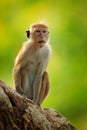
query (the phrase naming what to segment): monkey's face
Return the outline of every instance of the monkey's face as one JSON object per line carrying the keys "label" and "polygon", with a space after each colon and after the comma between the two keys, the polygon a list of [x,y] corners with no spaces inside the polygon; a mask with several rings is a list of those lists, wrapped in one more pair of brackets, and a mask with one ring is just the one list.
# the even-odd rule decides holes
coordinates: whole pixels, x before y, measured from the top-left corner
{"label": "monkey's face", "polygon": [[36,29],[35,27],[31,33],[30,37],[32,37],[32,38],[35,43],[36,44],[37,44],[41,47],[43,47],[46,43],[49,37],[49,32],[47,28],[41,27],[38,28],[37,26]]}

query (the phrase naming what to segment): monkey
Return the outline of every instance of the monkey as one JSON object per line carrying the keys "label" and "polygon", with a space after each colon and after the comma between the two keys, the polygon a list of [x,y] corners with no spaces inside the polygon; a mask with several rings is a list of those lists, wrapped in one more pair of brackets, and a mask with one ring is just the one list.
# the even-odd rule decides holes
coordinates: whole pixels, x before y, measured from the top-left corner
{"label": "monkey", "polygon": [[17,92],[32,100],[34,103],[40,106],[48,94],[50,87],[49,76],[47,70],[46,72],[46,68],[48,64],[51,54],[52,50],[50,45],[49,42],[49,30],[47,25],[42,23],[35,23],[30,26],[30,29],[27,30],[26,33],[28,39],[29,40],[24,43],[17,56],[14,64],[13,73],[13,78],[15,87]]}

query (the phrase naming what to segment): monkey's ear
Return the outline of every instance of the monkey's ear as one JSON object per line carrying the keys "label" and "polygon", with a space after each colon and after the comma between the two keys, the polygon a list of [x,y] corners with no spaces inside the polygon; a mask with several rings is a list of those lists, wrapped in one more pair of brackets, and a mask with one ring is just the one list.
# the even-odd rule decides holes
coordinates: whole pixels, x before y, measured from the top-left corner
{"label": "monkey's ear", "polygon": [[26,35],[29,39],[30,37],[30,31],[28,29],[26,32]]}

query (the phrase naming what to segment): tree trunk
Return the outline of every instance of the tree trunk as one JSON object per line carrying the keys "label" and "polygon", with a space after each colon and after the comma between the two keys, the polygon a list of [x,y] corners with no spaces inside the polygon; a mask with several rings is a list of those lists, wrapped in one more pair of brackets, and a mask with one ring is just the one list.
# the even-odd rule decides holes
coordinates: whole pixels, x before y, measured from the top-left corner
{"label": "tree trunk", "polygon": [[76,130],[74,126],[62,115],[54,110],[49,108],[41,108],[33,103],[32,101],[22,96],[15,91],[10,88],[2,81],[0,81],[0,130]]}

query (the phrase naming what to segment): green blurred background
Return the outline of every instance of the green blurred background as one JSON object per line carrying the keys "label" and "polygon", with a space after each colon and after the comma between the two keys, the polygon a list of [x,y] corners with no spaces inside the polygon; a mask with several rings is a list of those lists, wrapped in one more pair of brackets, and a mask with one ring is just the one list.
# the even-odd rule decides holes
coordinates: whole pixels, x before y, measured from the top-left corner
{"label": "green blurred background", "polygon": [[41,19],[45,19],[47,22],[49,26],[50,30],[50,43],[52,47],[53,51],[51,59],[49,64],[47,68],[50,76],[51,86],[50,94],[44,102],[42,107],[50,107],[55,109],[60,112],[65,116],[76,126],[78,130],[87,130],[87,1],[85,0],[29,0],[0,0],[0,79],[5,81],[8,85],[13,87],[12,71],[14,63],[14,60],[18,52],[21,47],[23,42],[27,40],[25,33],[25,32],[31,23],[39,21]]}

